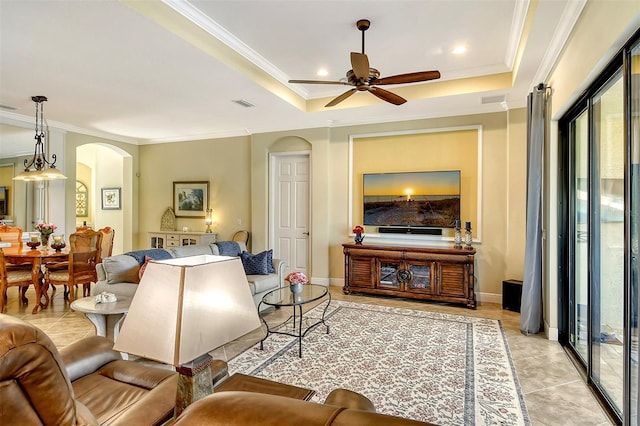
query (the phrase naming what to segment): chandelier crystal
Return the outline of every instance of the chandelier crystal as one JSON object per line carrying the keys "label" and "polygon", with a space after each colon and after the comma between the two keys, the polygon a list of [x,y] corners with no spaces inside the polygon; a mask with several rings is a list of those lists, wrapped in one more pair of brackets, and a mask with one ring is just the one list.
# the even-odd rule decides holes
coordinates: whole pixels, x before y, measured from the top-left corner
{"label": "chandelier crystal", "polygon": [[24,171],[15,176],[13,180],[32,181],[48,180],[67,179],[55,166],[56,160],[56,155],[52,153],[51,157],[52,161],[50,162],[45,152],[45,129],[43,115],[43,102],[48,100],[45,96],[32,96],[32,99],[35,103],[36,110],[35,137],[36,142],[34,151],[34,155],[31,160],[25,159],[24,164]]}

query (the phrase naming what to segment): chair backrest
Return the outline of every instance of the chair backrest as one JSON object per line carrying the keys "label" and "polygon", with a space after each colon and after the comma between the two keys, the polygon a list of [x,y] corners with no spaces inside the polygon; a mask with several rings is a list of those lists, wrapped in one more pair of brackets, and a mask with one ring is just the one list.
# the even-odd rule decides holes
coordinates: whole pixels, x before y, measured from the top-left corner
{"label": "chair backrest", "polygon": [[232,239],[234,241],[239,242],[243,242],[247,247],[249,241],[250,235],[249,231],[245,230],[240,230],[235,233]]}
{"label": "chair backrest", "polygon": [[0,247],[0,288],[4,286],[6,288],[7,284],[6,279],[7,279],[6,274],[6,263],[3,250]]}
{"label": "chair backrest", "polygon": [[77,232],[70,235],[69,240],[70,251],[69,256],[70,272],[74,267],[86,264],[91,264],[95,265],[100,259],[103,234],[100,232],[91,230],[87,230],[82,232]]}
{"label": "chair backrest", "polygon": [[0,241],[4,242],[8,242],[12,244],[12,246],[22,246],[22,238],[23,230],[19,227],[15,226],[11,226],[4,224],[0,224]]}
{"label": "chair backrest", "polygon": [[113,243],[115,234],[115,230],[110,227],[105,227],[97,230],[103,234],[102,238],[101,251],[101,255],[98,263],[100,263],[103,258],[112,256]]}
{"label": "chair backrest", "polygon": [[44,333],[32,325],[12,316],[0,314],[0,388],[2,388],[2,424],[43,424],[76,425],[76,408],[71,385],[66,369],[54,344]]}
{"label": "chair backrest", "polygon": [[90,226],[84,225],[80,226],[77,226],[76,228],[76,232],[82,232],[87,230],[94,229]]}

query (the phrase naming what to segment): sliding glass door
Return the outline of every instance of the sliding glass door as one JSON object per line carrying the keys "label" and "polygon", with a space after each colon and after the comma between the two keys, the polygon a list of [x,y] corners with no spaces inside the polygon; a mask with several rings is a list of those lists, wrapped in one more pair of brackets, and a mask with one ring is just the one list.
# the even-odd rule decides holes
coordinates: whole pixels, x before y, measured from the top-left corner
{"label": "sliding glass door", "polygon": [[638,365],[640,333],[638,325],[640,264],[638,260],[640,228],[640,45],[637,41],[618,56],[560,122],[563,164],[562,205],[567,206],[560,216],[563,230],[560,235],[564,256],[560,278],[563,290],[561,342],[569,348],[577,363],[582,366],[591,387],[612,414],[625,424],[638,425],[640,373]]}
{"label": "sliding glass door", "polygon": [[624,333],[623,315],[624,309],[624,249],[625,243],[624,232],[624,164],[625,154],[623,116],[623,94],[622,73],[618,72],[611,79],[593,98],[592,119],[593,132],[592,143],[591,191],[590,196],[592,216],[589,221],[592,277],[591,282],[592,295],[591,302],[591,327],[592,379],[612,403],[616,412],[622,414],[624,363],[623,353]]}
{"label": "sliding glass door", "polygon": [[639,421],[638,417],[640,401],[638,397],[640,381],[639,375],[640,371],[638,366],[639,358],[639,352],[640,330],[638,326],[638,314],[640,307],[639,281],[640,277],[640,174],[640,42],[631,49],[629,64],[630,70],[629,86],[630,100],[630,124],[629,128],[630,150],[629,149],[630,163],[629,203],[630,207],[629,221],[630,263],[628,278],[630,282],[630,304],[629,321],[630,327],[629,362],[629,379],[630,383],[628,416],[631,424],[637,425]]}
{"label": "sliding glass door", "polygon": [[573,267],[571,271],[572,275],[570,297],[570,343],[585,366],[588,361],[588,314],[587,310],[589,293],[588,288],[588,247],[587,243],[588,231],[587,225],[589,198],[588,172],[589,165],[588,113],[585,109],[571,124],[571,132],[573,140],[574,171],[572,179],[572,188],[573,186],[571,205],[572,216],[571,221],[572,249],[574,257]]}

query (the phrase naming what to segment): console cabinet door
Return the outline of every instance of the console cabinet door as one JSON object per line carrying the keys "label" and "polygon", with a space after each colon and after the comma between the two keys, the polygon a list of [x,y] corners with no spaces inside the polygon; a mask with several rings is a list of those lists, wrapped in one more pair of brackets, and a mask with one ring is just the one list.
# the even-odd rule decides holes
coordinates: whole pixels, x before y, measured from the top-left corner
{"label": "console cabinet door", "polygon": [[410,274],[410,279],[406,284],[406,291],[430,294],[433,294],[433,282],[434,284],[433,275],[434,267],[435,263],[431,262],[419,262],[414,261],[410,262],[407,262],[406,269]]}
{"label": "console cabinet door", "polygon": [[369,257],[362,258],[355,256],[351,256],[349,264],[349,269],[350,285],[354,287],[358,287],[375,288],[375,258]]}
{"label": "console cabinet door", "polygon": [[465,264],[459,263],[439,263],[437,268],[438,272],[438,279],[439,285],[438,294],[442,296],[467,297],[467,288],[466,283],[468,282],[466,270],[467,268]]}

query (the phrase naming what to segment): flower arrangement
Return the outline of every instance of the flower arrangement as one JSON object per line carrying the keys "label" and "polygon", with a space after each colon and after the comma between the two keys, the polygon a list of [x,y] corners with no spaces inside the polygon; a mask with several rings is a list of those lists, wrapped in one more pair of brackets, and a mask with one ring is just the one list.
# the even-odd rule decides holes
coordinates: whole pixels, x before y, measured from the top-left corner
{"label": "flower arrangement", "polygon": [[284,279],[292,285],[297,284],[305,284],[309,281],[308,280],[305,274],[301,272],[297,271],[296,272],[292,272],[288,274]]}
{"label": "flower arrangement", "polygon": [[43,235],[48,235],[53,233],[57,228],[57,226],[51,223],[40,223],[35,226],[35,229]]}
{"label": "flower arrangement", "polygon": [[355,234],[364,234],[365,231],[363,227],[359,225],[358,225],[354,227],[352,231]]}

